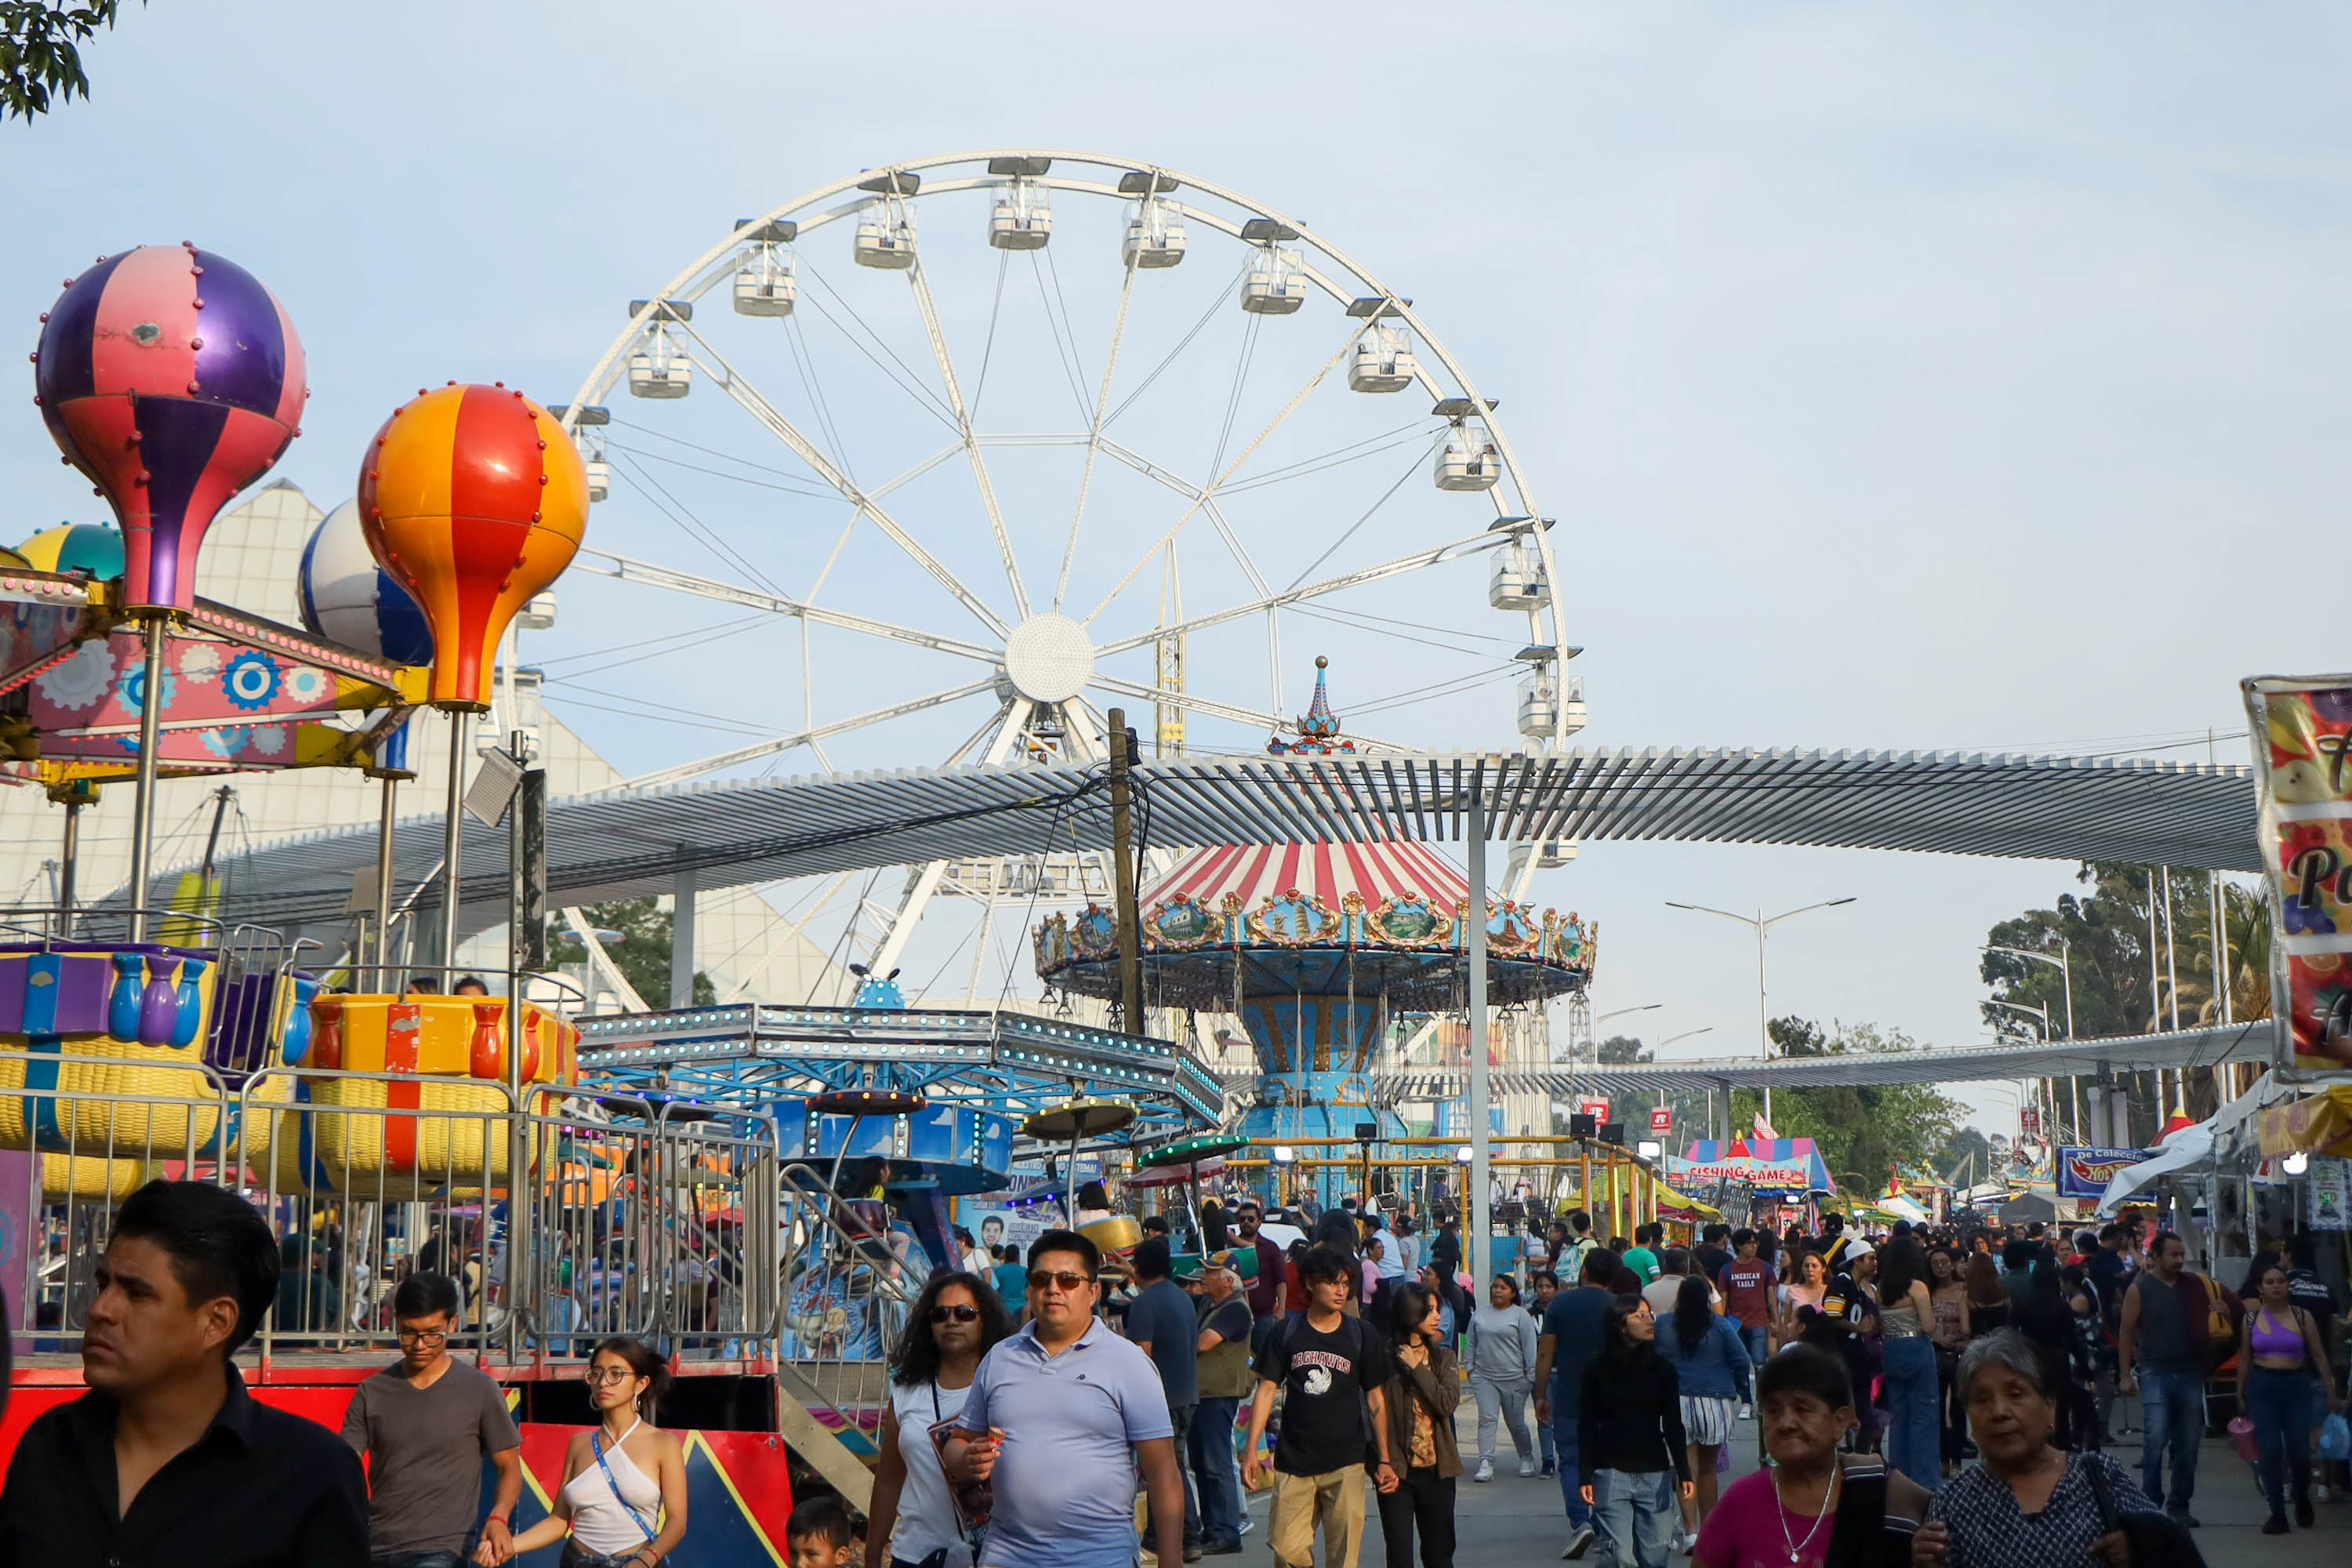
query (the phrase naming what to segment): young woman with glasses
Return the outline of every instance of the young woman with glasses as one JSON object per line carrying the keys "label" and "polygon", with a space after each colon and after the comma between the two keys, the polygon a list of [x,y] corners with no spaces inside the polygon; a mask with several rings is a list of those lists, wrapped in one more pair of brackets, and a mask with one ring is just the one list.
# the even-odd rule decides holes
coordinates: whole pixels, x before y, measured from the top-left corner
{"label": "young woman with glasses", "polygon": [[[518,1556],[562,1541],[562,1568],[658,1568],[687,1534],[688,1498],[683,1449],[677,1438],[646,1423],[670,1375],[662,1358],[640,1341],[616,1337],[601,1341],[591,1354],[587,1380],[599,1426],[572,1439],[566,1455],[564,1478],[549,1518],[513,1537],[510,1555]],[[488,1568],[498,1561],[486,1542],[475,1560]]]}
{"label": "young woman with glasses", "polygon": [[981,1357],[1012,1330],[997,1293],[972,1272],[953,1272],[934,1276],[918,1300],[893,1352],[888,1407],[884,1411],[866,1549],[866,1568],[970,1568],[971,1547],[961,1531],[931,1431],[961,1414]]}

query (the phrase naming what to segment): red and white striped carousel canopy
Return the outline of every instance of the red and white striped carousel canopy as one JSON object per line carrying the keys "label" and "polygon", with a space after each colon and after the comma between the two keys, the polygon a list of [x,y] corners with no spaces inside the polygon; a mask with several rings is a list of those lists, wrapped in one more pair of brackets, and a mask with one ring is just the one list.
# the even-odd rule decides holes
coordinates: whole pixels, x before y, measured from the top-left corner
{"label": "red and white striped carousel canopy", "polygon": [[1293,843],[1251,846],[1209,846],[1187,852],[1169,872],[1142,890],[1139,906],[1147,910],[1181,893],[1213,910],[1221,906],[1227,893],[1238,894],[1244,910],[1257,910],[1269,899],[1293,890],[1318,899],[1324,907],[1337,913],[1347,893],[1359,893],[1368,910],[1379,910],[1391,897],[1417,896],[1447,911],[1470,898],[1466,877],[1452,862],[1424,843],[1393,841],[1375,843]]}

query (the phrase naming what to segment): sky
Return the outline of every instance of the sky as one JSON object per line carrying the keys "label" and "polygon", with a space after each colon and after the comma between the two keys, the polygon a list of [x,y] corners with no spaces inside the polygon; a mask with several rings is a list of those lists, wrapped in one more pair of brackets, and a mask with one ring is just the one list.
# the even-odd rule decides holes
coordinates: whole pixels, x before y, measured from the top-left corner
{"label": "sky", "polygon": [[[444,379],[501,379],[552,404],[569,399],[643,299],[751,215],[887,162],[976,147],[1073,148],[1192,173],[1298,218],[1404,297],[1486,396],[1553,531],[1562,630],[1590,697],[1584,745],[1806,746],[2167,756],[2245,760],[2241,677],[2344,668],[2338,617],[2325,595],[2252,593],[2343,520],[2342,368],[2352,347],[2345,16],[2332,7],[1513,5],[1194,5],[1170,12],[1034,3],[1003,20],[915,3],[872,14],[742,4],[308,6],[219,2],[134,8],[85,51],[94,96],[0,133],[0,311],[29,347],[60,279],[127,244],[195,239],[268,281],[305,339],[314,398],[281,473],[328,506],[347,495],[362,443],[401,397]],[[1534,892],[1601,925],[1595,1012],[1663,1004],[1630,1020],[1684,1056],[1756,1048],[1754,947],[1743,931],[1665,901],[1770,912],[1853,896],[1773,935],[1771,1011],[1889,1026],[1946,1047],[1982,1037],[1976,949],[1991,923],[2068,889],[2070,864],[1760,847],[1592,844]],[[669,765],[796,724],[803,668],[793,637],[763,624],[708,642],[736,612],[573,575],[557,629],[525,650],[551,668],[550,704],[628,772]],[[704,385],[681,405],[608,399],[643,458],[590,526],[592,545],[803,594],[845,508],[744,480],[793,459]],[[1334,705],[1379,704],[1363,731],[1412,744],[1483,750],[1515,743],[1505,655],[1521,628],[1488,606],[1475,566],[1402,586],[1349,622],[1284,617],[1281,712],[1300,710],[1314,652],[1333,655]],[[1230,458],[1334,330],[1265,320],[1263,365],[1231,390],[1248,322],[1228,309],[1134,413],[1135,443],[1197,473]],[[1423,477],[1389,510],[1374,505],[1413,447],[1265,490],[1234,519],[1285,570],[1448,525]],[[1109,219],[1065,201],[1053,256],[1074,343],[1099,358],[1118,278]],[[0,427],[0,488],[21,531],[97,515],[27,406]],[[835,332],[844,437],[880,473],[938,439],[914,398],[897,404]],[[822,721],[924,690],[930,667],[842,643],[812,653],[810,710]],[[868,531],[844,555],[827,600],[969,636]],[[954,334],[988,319],[992,260],[973,205],[923,230]],[[1004,330],[1001,404],[1060,385],[1043,288]],[[984,567],[986,533],[950,467],[905,492],[939,550]],[[1263,636],[1194,639],[1195,689],[1272,708]],[[837,766],[935,763],[978,721],[908,720],[843,746]],[[1050,576],[1064,481],[1006,457],[1011,527]],[[1420,414],[1325,390],[1301,421],[1299,457]],[[1094,543],[1146,542],[1174,514],[1107,482]],[[849,267],[843,225],[807,249],[844,303],[887,279]],[[1163,298],[1210,299],[1224,282],[1203,236]],[[1208,551],[1183,579],[1195,613],[1227,590]],[[1136,359],[1190,323],[1189,307],[1138,327]],[[724,453],[729,482],[682,466],[684,441]],[[1969,1091],[1988,1130],[2011,1130],[2010,1096]],[[671,650],[608,668],[602,653],[658,635]],[[1251,733],[1204,725],[1200,742],[1247,750]],[[909,970],[954,969],[944,938]],[[905,311],[880,331],[919,357]]]}

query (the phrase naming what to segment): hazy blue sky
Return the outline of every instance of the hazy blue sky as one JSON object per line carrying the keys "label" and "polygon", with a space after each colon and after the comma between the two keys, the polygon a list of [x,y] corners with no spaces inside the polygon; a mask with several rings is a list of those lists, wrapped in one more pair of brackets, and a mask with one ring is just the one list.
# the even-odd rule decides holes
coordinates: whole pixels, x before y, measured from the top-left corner
{"label": "hazy blue sky", "polygon": [[[186,237],[235,258],[278,292],[307,341],[315,401],[284,472],[329,506],[344,497],[362,442],[398,397],[430,380],[498,377],[562,401],[643,296],[745,215],[868,164],[965,147],[1041,145],[1102,151],[1198,172],[1302,216],[1413,300],[1501,410],[1557,531],[1568,620],[1591,699],[1586,742],[2135,752],[2219,731],[2221,760],[2244,759],[2239,677],[2347,666],[2340,613],[2305,552],[2343,528],[2347,295],[2346,20],[2336,7],[1212,5],[1144,9],[1032,4],[996,22],[960,6],[277,5],[158,0],[87,50],[96,97],[0,135],[0,304],[28,350],[59,279],[103,250]],[[2069,886],[2068,865],[1645,844],[1594,847],[1538,890],[1602,922],[1600,1009],[1661,1001],[1652,1037],[1712,1026],[1686,1048],[1753,1047],[1753,950],[1731,925],[1664,909],[1664,899],[1773,910],[1853,893],[1863,902],[1785,927],[1775,951],[1774,1010],[1892,1025],[1944,1045],[1978,1037],[1974,946],[1990,922]],[[0,429],[0,479],[21,531],[91,510],[26,405]],[[1506,692],[1398,710],[1381,732],[1435,746],[1507,742]],[[658,765],[731,742],[583,710],[574,722],[626,767]],[[1403,645],[1359,657],[1357,692],[1413,686]],[[626,641],[607,622],[561,628],[557,653]],[[619,508],[595,538],[625,553],[655,551]],[[680,705],[766,721],[708,688]],[[1507,634],[1471,583],[1462,623]],[[1313,627],[1285,634],[1293,667],[1317,649]],[[919,763],[945,748],[919,734],[891,761]]]}

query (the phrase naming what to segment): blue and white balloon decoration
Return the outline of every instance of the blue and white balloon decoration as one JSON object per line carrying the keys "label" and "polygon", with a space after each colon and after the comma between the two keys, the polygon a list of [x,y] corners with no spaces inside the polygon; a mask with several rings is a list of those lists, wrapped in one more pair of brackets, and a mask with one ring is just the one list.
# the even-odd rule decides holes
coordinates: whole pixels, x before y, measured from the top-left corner
{"label": "blue and white balloon decoration", "polygon": [[305,546],[299,573],[301,619],[310,632],[346,647],[406,666],[431,664],[435,648],[428,623],[406,588],[379,566],[362,529],[356,501],[345,501],[326,516]]}

